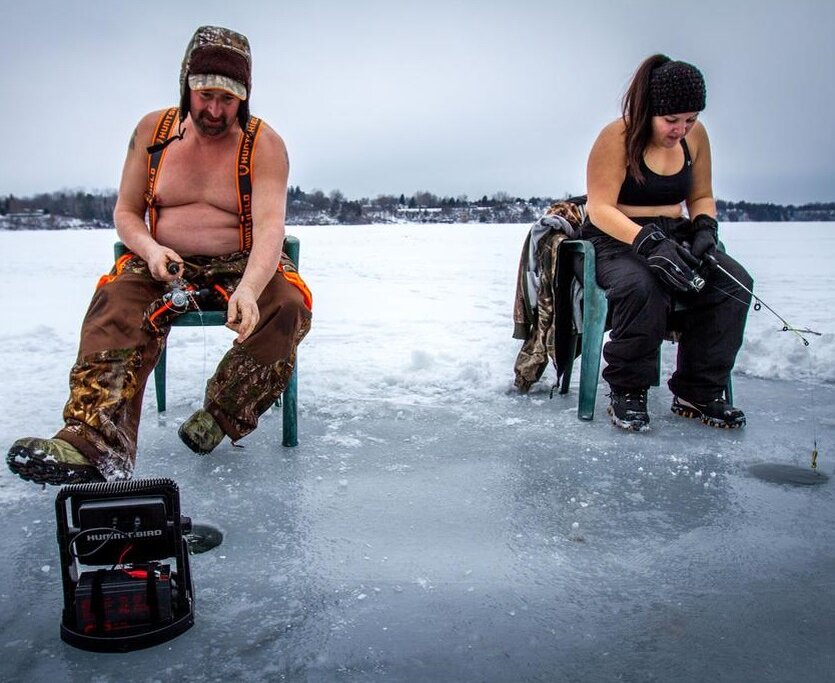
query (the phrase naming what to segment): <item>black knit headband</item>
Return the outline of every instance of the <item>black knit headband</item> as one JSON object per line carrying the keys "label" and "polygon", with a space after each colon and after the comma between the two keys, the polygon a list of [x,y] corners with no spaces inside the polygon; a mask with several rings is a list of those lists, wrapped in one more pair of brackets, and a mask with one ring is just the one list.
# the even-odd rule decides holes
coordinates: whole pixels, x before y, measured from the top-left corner
{"label": "black knit headband", "polygon": [[653,70],[650,79],[650,113],[654,116],[702,111],[705,107],[706,101],[706,89],[704,79],[700,71],[693,65],[678,61],[669,61]]}

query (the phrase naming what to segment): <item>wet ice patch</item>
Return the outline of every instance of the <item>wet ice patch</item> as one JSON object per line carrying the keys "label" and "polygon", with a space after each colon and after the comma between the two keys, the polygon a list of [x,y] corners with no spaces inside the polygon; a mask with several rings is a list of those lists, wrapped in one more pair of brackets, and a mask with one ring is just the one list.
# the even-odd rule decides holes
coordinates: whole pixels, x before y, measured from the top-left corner
{"label": "wet ice patch", "polygon": [[811,486],[825,483],[830,479],[827,475],[807,467],[777,463],[760,463],[750,467],[749,472],[757,478],[770,483],[783,484],[799,486]]}

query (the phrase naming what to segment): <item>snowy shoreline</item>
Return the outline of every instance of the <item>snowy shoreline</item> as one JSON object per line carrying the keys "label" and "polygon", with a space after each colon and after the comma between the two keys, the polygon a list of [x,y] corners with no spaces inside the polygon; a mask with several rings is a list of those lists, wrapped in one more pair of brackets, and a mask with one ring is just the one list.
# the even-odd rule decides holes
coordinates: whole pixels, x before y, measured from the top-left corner
{"label": "snowy shoreline", "polygon": [[[527,225],[422,225],[394,226],[293,226],[287,230],[301,239],[301,271],[314,293],[314,325],[300,352],[302,400],[320,402],[362,400],[431,404],[478,402],[504,395],[512,387],[513,363],[521,343],[511,338],[516,269]],[[0,398],[23,412],[34,403],[54,411],[63,406],[67,372],[75,357],[79,326],[97,278],[109,268],[115,232],[111,230],[43,232],[0,232],[5,305],[10,322],[0,334],[5,351],[0,367],[5,378]],[[752,311],[734,373],[755,378],[835,382],[835,334],[831,322],[835,299],[835,223],[738,223],[722,226],[722,237],[729,251],[753,273],[756,293],[792,325],[821,332],[823,336],[805,335],[811,344],[807,347],[766,310]],[[207,331],[178,329],[169,340],[176,364],[170,371],[203,380],[229,342],[229,332],[215,328]],[[170,389],[172,401],[200,395],[194,384],[174,381]],[[666,343],[662,352],[662,371],[671,372],[676,352]],[[555,375],[550,367],[536,390],[548,390]]]}

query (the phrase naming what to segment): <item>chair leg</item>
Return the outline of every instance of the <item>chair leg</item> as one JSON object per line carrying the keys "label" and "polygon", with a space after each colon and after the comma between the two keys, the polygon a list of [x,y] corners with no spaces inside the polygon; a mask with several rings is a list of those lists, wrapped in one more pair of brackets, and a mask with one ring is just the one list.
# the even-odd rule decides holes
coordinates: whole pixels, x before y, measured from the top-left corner
{"label": "chair leg", "polygon": [[[583,291],[583,310],[579,396],[578,401],[578,418],[584,420],[593,420],[597,389],[600,373],[601,357],[608,310],[608,304],[604,290],[596,284],[596,256],[593,244],[585,240],[566,240],[560,244],[560,252],[578,253],[583,255],[582,269]],[[569,376],[564,379],[561,390],[568,388]]]}
{"label": "chair leg", "polygon": [[600,372],[601,358],[608,306],[604,291],[598,287],[585,287],[584,296],[583,334],[581,349],[581,366],[578,408],[578,418],[584,420],[593,420],[597,389]]}
{"label": "chair leg", "polygon": [[572,334],[569,339],[566,358],[566,362],[559,390],[559,394],[563,395],[568,393],[571,379],[578,341],[578,334]]}
{"label": "chair leg", "polygon": [[154,370],[155,387],[158,413],[166,411],[166,371],[167,349],[164,345]]}
{"label": "chair leg", "polygon": [[[282,404],[282,445],[286,447],[296,447],[298,442],[297,399],[298,369],[298,356],[295,365],[283,395]],[[298,267],[300,262],[300,243],[298,238],[289,235],[285,237],[284,251],[287,255]]]}
{"label": "chair leg", "polygon": [[[288,447],[294,447],[298,445],[297,396],[298,370],[295,366],[280,401],[282,408],[282,420],[283,426],[282,445]],[[163,348],[154,371],[155,385],[158,412],[164,412],[166,408],[166,349]]]}
{"label": "chair leg", "polygon": [[298,368],[297,363],[292,372],[284,392],[282,402],[282,445],[286,447],[294,447],[298,445],[297,399]]}

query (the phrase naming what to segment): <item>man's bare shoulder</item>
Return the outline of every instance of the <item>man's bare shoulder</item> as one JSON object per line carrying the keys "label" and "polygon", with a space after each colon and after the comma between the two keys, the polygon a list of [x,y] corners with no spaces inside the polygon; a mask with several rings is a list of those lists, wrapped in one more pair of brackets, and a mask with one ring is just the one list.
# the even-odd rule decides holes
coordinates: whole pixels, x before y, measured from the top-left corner
{"label": "man's bare shoulder", "polygon": [[144,115],[139,121],[135,128],[131,141],[131,149],[135,145],[140,146],[144,148],[152,144],[155,130],[157,125],[166,108],[150,112]]}
{"label": "man's bare shoulder", "polygon": [[258,140],[258,144],[267,146],[273,149],[286,149],[285,144],[283,139],[270,125],[263,121],[262,122]]}
{"label": "man's bare shoulder", "polygon": [[262,125],[258,136],[258,140],[255,155],[255,159],[260,162],[264,160],[270,160],[278,163],[288,165],[289,161],[286,146],[282,137],[269,125],[262,121]]}

